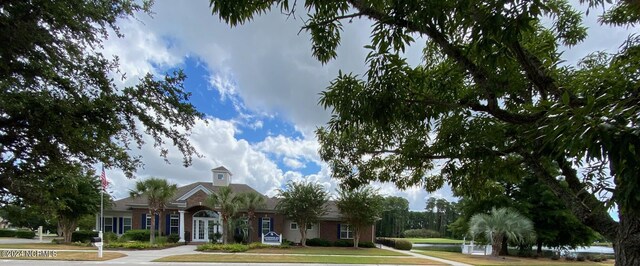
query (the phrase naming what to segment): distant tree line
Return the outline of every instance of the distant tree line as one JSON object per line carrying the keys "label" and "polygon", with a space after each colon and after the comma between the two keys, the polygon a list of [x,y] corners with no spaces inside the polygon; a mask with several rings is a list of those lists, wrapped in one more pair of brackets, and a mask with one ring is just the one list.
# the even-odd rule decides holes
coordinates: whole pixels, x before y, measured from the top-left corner
{"label": "distant tree line", "polygon": [[[409,211],[409,204],[407,200],[401,197],[390,196],[384,199],[382,218],[376,223],[376,236],[387,237],[405,237],[405,233],[409,233],[413,236],[416,234],[428,234],[423,237],[446,237],[453,238],[460,237],[451,232],[447,229],[447,225],[451,224],[461,215],[457,208],[457,203],[445,200],[447,199],[431,197],[426,201],[425,211]],[[417,229],[425,229],[421,231],[414,231]]]}

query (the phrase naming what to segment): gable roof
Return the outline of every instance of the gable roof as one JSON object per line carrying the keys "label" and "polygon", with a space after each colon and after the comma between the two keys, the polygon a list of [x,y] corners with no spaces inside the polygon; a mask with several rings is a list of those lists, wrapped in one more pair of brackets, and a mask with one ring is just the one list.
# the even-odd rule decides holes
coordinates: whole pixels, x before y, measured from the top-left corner
{"label": "gable roof", "polygon": [[228,169],[223,166],[218,167],[211,170],[213,171],[224,171],[230,173],[231,173]]}
{"label": "gable roof", "polygon": [[[184,186],[178,187],[176,192],[173,197],[169,198],[167,206],[172,207],[177,207],[177,206],[185,203],[187,198],[199,191],[203,191],[208,194],[217,193],[221,187],[219,186],[215,186],[210,182],[196,182]],[[147,198],[144,193],[141,197],[128,197],[115,201],[111,209],[115,211],[124,211],[129,209],[132,207],[144,207],[148,206],[147,202]],[[229,186],[233,191],[235,193],[239,193],[254,192],[263,195],[246,184],[230,184]]]}
{"label": "gable roof", "polygon": [[[210,182],[196,182],[184,186],[178,187],[176,192],[172,198],[168,201],[168,207],[186,207],[184,206],[179,206],[186,204],[186,199],[198,192],[202,191],[207,194],[217,193],[222,186],[215,186]],[[273,197],[269,197],[265,196],[246,184],[230,184],[229,186],[235,194],[250,192],[254,192],[261,195],[265,198],[265,205],[263,209],[255,210],[258,212],[275,212],[278,203],[280,199]],[[135,198],[131,197],[128,197],[115,201],[111,209],[113,211],[126,211],[132,208],[147,208],[147,197],[144,194],[140,197]],[[328,201],[326,206],[327,208],[327,213],[321,217],[326,220],[341,220],[341,214],[334,201]]]}

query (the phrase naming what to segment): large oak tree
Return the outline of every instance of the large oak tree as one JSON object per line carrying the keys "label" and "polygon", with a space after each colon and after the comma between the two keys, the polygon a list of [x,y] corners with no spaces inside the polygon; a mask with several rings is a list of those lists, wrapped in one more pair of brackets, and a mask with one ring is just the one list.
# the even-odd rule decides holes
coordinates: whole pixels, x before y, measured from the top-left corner
{"label": "large oak tree", "polygon": [[129,148],[142,146],[145,141],[150,141],[166,159],[168,150],[164,142],[171,142],[184,156],[184,165],[190,165],[192,154],[197,154],[188,140],[188,135],[197,118],[203,116],[188,102],[190,95],[183,88],[184,75],[180,70],[159,79],[149,74],[141,78],[135,86],[119,88],[112,77],[127,74],[119,72],[117,58],[108,58],[100,52],[103,41],[108,37],[123,37],[118,30],[117,20],[132,18],[135,14],[149,11],[149,1],[107,0],[60,1],[36,0],[32,1],[0,1],[0,115],[0,195],[4,201],[14,198],[36,199],[46,183],[44,177],[57,173],[76,163],[91,165],[100,162],[107,166],[121,169],[130,177],[141,164],[140,158],[129,154]]}
{"label": "large oak tree", "polygon": [[[638,73],[640,66],[640,36],[629,36],[614,53],[595,51],[575,64],[564,62],[562,47],[578,44],[586,38],[588,32],[581,19],[585,12],[599,12],[603,27],[632,27],[640,21],[640,5],[632,1],[580,0],[585,6],[576,9],[565,0],[541,1],[492,0],[488,1],[359,0],[321,1],[304,1],[304,11],[309,14],[304,27],[311,35],[313,55],[324,63],[337,56],[336,49],[341,40],[342,22],[354,19],[367,19],[372,23],[366,74],[340,73],[322,95],[320,103],[334,113],[327,126],[318,130],[321,157],[330,164],[335,175],[346,185],[354,187],[373,181],[393,182],[401,188],[420,184],[431,192],[448,182],[452,187],[473,187],[503,168],[507,160],[513,169],[526,168],[558,195],[581,221],[615,242],[616,265],[636,265],[640,264],[640,137],[640,99]],[[296,12],[295,1],[280,0],[243,2],[211,0],[211,11],[229,24],[235,25],[250,21],[253,16],[275,8],[286,13]],[[409,66],[403,51],[410,44],[424,47],[423,61],[417,66]],[[607,214],[607,207],[614,203],[618,206],[620,221],[616,222]],[[612,198],[606,205],[595,196],[602,191],[610,191]],[[582,166],[594,166],[582,177],[577,170]],[[438,163],[444,164],[439,174],[429,174]],[[415,38],[419,36],[425,39],[416,45]],[[561,178],[553,174],[560,170]]]}

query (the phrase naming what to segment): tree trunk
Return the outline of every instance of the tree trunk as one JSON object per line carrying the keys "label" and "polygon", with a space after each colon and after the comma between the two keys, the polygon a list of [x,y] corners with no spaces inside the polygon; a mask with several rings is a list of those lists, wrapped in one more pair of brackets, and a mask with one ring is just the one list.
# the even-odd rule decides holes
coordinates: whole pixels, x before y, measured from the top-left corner
{"label": "tree trunk", "polygon": [[224,216],[223,217],[223,228],[222,232],[223,244],[227,244],[228,243],[227,238],[228,217]]}
{"label": "tree trunk", "polygon": [[151,221],[150,228],[150,242],[151,244],[155,243],[155,214],[151,212],[149,213]]}
{"label": "tree trunk", "polygon": [[491,255],[496,257],[500,255],[500,251],[502,244],[503,237],[502,234],[494,234],[492,238],[492,251]]}
{"label": "tree trunk", "polygon": [[538,256],[542,255],[542,240],[538,239],[537,242],[537,251],[536,253]]}
{"label": "tree trunk", "polygon": [[360,235],[360,231],[358,227],[354,227],[354,242],[353,240],[354,244],[354,248],[358,248],[359,244]]}
{"label": "tree trunk", "polygon": [[158,235],[161,236],[163,235],[163,231],[162,222],[164,216],[164,212],[162,211],[161,210],[159,214],[158,225]]}
{"label": "tree trunk", "polygon": [[252,211],[248,211],[248,219],[247,217],[248,223],[248,235],[249,243],[253,242],[252,238],[253,232],[253,224],[255,213]]}
{"label": "tree trunk", "polygon": [[302,227],[299,227],[299,231],[300,231],[301,238],[300,242],[303,247],[306,247],[306,224],[303,224]]}
{"label": "tree trunk", "polygon": [[623,213],[621,210],[619,215],[620,219],[620,227],[618,231],[618,237],[614,242],[615,262],[615,266],[640,265],[640,214],[637,209],[631,212]]}
{"label": "tree trunk", "polygon": [[62,231],[63,237],[64,235],[64,242],[69,243],[72,241],[72,234],[73,230],[77,227],[77,219],[63,217],[59,217],[58,220],[58,226]]}
{"label": "tree trunk", "polygon": [[501,244],[499,255],[502,256],[508,256],[508,240],[506,236],[503,236],[502,241],[502,246]]}

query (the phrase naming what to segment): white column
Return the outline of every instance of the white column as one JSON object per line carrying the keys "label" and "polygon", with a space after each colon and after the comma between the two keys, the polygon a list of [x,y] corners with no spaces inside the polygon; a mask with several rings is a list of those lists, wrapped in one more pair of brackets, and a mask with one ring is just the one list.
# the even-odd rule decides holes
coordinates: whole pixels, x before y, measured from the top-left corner
{"label": "white column", "polygon": [[96,214],[96,222],[95,229],[96,231],[100,231],[101,230],[100,225],[100,218],[99,214]]}
{"label": "white column", "polygon": [[184,215],[185,211],[183,210],[179,210],[179,242],[185,242],[185,238],[184,235],[185,231],[185,227],[184,222],[185,224]]}

